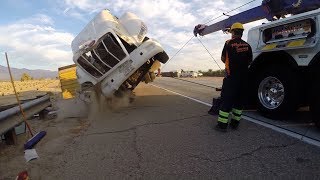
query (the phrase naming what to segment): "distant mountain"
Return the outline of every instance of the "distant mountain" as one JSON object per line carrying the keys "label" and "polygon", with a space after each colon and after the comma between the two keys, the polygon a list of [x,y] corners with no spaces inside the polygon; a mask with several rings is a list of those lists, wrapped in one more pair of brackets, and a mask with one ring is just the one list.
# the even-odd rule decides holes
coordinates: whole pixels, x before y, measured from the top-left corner
{"label": "distant mountain", "polygon": [[[55,78],[58,76],[58,72],[57,71],[41,70],[31,70],[23,68],[24,69],[12,68],[11,67],[11,71],[15,80],[20,80],[21,77],[23,73],[27,73],[28,74],[35,79],[44,78]],[[10,78],[10,76],[8,72],[8,68],[0,65],[0,80],[9,80]]]}

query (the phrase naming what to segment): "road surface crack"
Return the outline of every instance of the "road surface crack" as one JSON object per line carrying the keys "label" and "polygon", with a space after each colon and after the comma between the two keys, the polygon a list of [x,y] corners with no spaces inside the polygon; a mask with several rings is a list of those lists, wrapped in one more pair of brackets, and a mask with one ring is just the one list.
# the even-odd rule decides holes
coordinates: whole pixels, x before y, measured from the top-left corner
{"label": "road surface crack", "polygon": [[166,121],[162,122],[158,122],[148,123],[137,125],[134,126],[126,129],[120,130],[111,131],[97,132],[85,134],[84,136],[98,135],[109,134],[114,134],[127,132],[135,130],[139,128],[148,126],[153,125],[158,125],[169,124],[182,121],[186,121],[194,118],[198,118],[208,116],[210,115],[199,115],[197,116],[192,116],[184,118],[182,118],[171,120]]}
{"label": "road surface crack", "polygon": [[139,151],[137,137],[138,139],[136,128],[133,132],[133,148],[138,160],[137,163],[137,172],[138,178],[142,178],[144,175],[144,171],[141,167],[142,157],[142,153]]}
{"label": "road surface crack", "polygon": [[291,146],[292,146],[298,143],[298,141],[293,143],[284,145],[276,145],[260,146],[257,148],[251,151],[243,153],[237,156],[220,160],[212,160],[212,159],[208,157],[204,157],[200,155],[192,155],[188,157],[199,159],[206,161],[208,161],[214,163],[229,162],[234,160],[239,159],[250,156],[254,156],[255,153],[259,151],[261,151],[267,149],[272,149],[285,148]]}

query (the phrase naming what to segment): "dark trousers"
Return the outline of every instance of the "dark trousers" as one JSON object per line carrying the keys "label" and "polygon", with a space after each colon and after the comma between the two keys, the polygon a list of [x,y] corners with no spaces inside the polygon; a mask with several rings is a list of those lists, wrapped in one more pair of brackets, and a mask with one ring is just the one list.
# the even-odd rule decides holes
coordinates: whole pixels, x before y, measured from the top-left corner
{"label": "dark trousers", "polygon": [[221,95],[221,100],[222,100],[221,104],[220,109],[221,110],[225,112],[230,112],[233,108],[241,110],[243,109],[247,98],[247,89],[248,79],[246,78],[236,78],[228,76],[230,77],[224,77]]}

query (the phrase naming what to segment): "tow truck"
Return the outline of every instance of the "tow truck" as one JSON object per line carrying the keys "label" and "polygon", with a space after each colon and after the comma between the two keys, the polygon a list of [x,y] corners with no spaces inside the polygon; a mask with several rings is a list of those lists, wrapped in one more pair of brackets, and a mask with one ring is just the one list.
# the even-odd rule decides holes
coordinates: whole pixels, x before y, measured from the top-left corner
{"label": "tow truck", "polygon": [[111,98],[115,95],[120,95],[127,91],[131,91],[142,81],[147,83],[151,81],[155,78],[154,71],[161,67],[161,63],[166,63],[169,58],[167,54],[162,47],[159,42],[146,36],[147,32],[147,27],[143,21],[134,14],[129,12],[125,13],[119,18],[115,16],[108,10],[103,10],[95,16],[73,40],[71,46],[73,54],[73,60],[76,65],[76,74],[80,87],[81,92],[94,90],[107,98]]}
{"label": "tow truck", "polygon": [[253,52],[253,61],[249,68],[250,72],[250,96],[251,104],[255,104],[258,110],[264,115],[268,117],[275,118],[283,117],[283,115],[291,115],[300,107],[305,106],[309,106],[317,126],[320,127],[320,117],[317,112],[320,112],[320,57],[320,0],[263,0],[261,5],[235,15],[231,16],[219,22],[207,26],[202,24],[195,26],[194,31],[195,36],[199,35],[203,36],[220,30],[227,32],[233,23],[238,22],[244,24],[267,18],[269,22],[250,29],[248,33],[248,43],[252,46]]}

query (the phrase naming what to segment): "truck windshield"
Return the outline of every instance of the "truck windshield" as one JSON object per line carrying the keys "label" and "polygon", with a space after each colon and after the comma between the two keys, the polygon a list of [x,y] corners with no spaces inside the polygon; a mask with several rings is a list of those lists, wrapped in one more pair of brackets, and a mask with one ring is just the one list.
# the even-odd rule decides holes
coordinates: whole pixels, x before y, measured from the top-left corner
{"label": "truck windshield", "polygon": [[100,72],[89,63],[87,59],[83,56],[81,56],[78,60],[79,65],[85,70],[89,73],[96,78],[98,78],[102,76],[102,73]]}
{"label": "truck windshield", "polygon": [[115,66],[127,56],[126,54],[117,40],[113,35],[112,33],[109,33],[105,35],[105,37],[99,43],[96,47],[89,51],[85,53],[78,59],[78,63],[89,73],[93,76],[97,78],[98,78],[105,74],[111,69]]}
{"label": "truck windshield", "polygon": [[97,56],[99,56],[101,60],[102,61],[106,64],[112,67],[113,67],[126,57],[126,55],[125,53],[116,39],[111,33],[108,33],[102,41],[101,41],[96,49]]}

